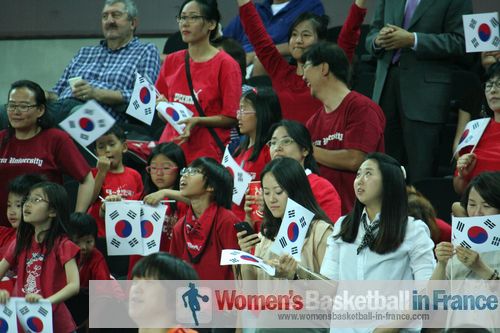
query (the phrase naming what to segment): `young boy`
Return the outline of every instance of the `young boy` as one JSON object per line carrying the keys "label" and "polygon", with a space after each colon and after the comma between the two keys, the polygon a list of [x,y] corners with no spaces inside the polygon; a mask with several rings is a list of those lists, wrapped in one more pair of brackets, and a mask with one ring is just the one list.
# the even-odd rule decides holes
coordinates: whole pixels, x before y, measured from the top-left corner
{"label": "young boy", "polygon": [[126,139],[125,135],[122,129],[115,125],[106,133],[96,140],[95,144],[97,157],[98,156],[97,167],[92,169],[92,173],[95,179],[95,184],[93,194],[95,201],[89,209],[88,213],[96,220],[98,229],[98,237],[105,237],[105,228],[104,219],[100,216],[101,200],[99,196],[105,199],[111,196],[120,198],[126,200],[137,200],[141,198],[143,190],[143,185],[141,175],[133,169],[124,166],[122,161],[123,155],[127,150]]}

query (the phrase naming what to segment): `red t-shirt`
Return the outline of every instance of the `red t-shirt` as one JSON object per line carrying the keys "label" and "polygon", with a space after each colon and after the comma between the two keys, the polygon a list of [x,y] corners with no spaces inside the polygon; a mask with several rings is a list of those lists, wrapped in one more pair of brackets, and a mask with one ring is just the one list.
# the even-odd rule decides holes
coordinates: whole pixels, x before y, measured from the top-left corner
{"label": "red t-shirt", "polygon": [[[254,48],[257,56],[271,78],[273,87],[279,97],[283,118],[305,123],[322,105],[321,101],[311,96],[310,89],[301,77],[296,72],[296,66],[290,65],[279,52],[272,39],[268,34],[256,9],[254,3],[250,2],[247,5],[241,6],[239,10],[241,22],[247,35],[249,40]],[[353,56],[360,37],[362,23],[367,11],[353,4],[351,7],[347,18],[343,25],[337,41],[338,45],[345,51],[349,61]]]}
{"label": "red t-shirt", "polygon": [[32,138],[25,140],[18,140],[14,136],[9,139],[7,143],[3,144],[3,141],[7,134],[7,130],[0,131],[0,225],[7,226],[11,226],[6,217],[6,207],[8,191],[8,183],[16,177],[28,173],[36,173],[45,175],[50,181],[63,184],[63,174],[67,174],[79,182],[82,182],[90,170],[90,168],[71,138],[66,132],[53,128],[44,130]]}
{"label": "red t-shirt", "polygon": [[[141,175],[135,170],[128,167],[124,167],[124,171],[121,173],[116,173],[108,172],[105,177],[100,193],[101,197],[105,198],[109,195],[120,195],[125,200],[138,200],[142,197],[143,189],[144,191]],[[105,220],[99,216],[99,210],[102,203],[100,198],[97,198],[95,202],[89,207],[88,212],[96,221],[98,228],[98,237],[105,237]],[[97,168],[92,168],[92,173],[95,178],[98,171]]]}
{"label": "red t-shirt", "polygon": [[[22,251],[16,259],[15,255],[15,242],[13,242],[7,251],[5,258],[10,265],[17,267],[18,277],[13,292],[12,296],[24,297],[27,293],[35,293],[41,295],[45,298],[51,296],[66,286],[67,283],[64,265],[78,255],[79,248],[65,236],[60,236],[56,240],[52,249],[48,254],[33,238],[30,249]],[[53,309],[53,318],[54,332],[72,332],[77,328],[71,315],[63,301],[62,303],[52,305]]]}
{"label": "red t-shirt", "polygon": [[[467,183],[480,173],[487,171],[500,171],[500,124],[493,119],[488,124],[473,152],[476,156],[477,161],[475,166],[471,173],[465,177]],[[460,151],[460,156],[471,151],[472,147],[466,147]],[[455,177],[459,172],[455,169]]]}
{"label": "red t-shirt", "polygon": [[[234,158],[238,165],[239,165],[252,176],[252,181],[260,181],[260,174],[265,166],[271,159],[269,148],[266,144],[262,149],[260,153],[255,161],[248,161],[253,152],[254,147],[250,147],[248,150]],[[244,206],[245,201],[244,197],[240,205],[237,205],[233,203],[232,208],[233,213],[242,221],[245,219],[245,215]]]}
{"label": "red t-shirt", "polygon": [[[321,148],[331,150],[352,149],[359,150],[365,153],[384,151],[384,139],[385,117],[380,107],[369,98],[352,90],[343,100],[336,110],[326,113],[323,107],[305,124],[311,135],[314,145]],[[320,175],[332,183],[340,196],[342,203],[342,215],[346,214],[352,209],[355,199],[353,184],[355,177],[355,172],[330,168],[320,164]]]}
{"label": "red t-shirt", "polygon": [[436,218],[436,223],[440,231],[440,235],[439,239],[438,244],[441,242],[451,242],[451,236],[452,232],[451,225],[444,221],[438,218]]}
{"label": "red t-shirt", "polygon": [[89,280],[111,280],[110,272],[107,264],[103,255],[98,249],[94,248],[90,254],[89,259],[84,262],[81,261],[81,257],[78,257],[77,262],[79,268],[80,282],[80,288],[89,288]]}
{"label": "red t-shirt", "polygon": [[8,227],[0,226],[0,258],[3,258],[5,253],[12,241],[16,239],[16,231],[18,230],[11,227]]}
{"label": "red t-shirt", "polygon": [[218,206],[218,210],[215,216],[215,220],[213,224],[210,238],[205,246],[201,259],[198,263],[192,263],[190,260],[184,235],[184,230],[185,226],[184,219],[180,220],[174,227],[173,233],[173,237],[170,249],[171,254],[191,264],[198,274],[201,280],[231,280],[235,278],[231,266],[220,266],[221,253],[223,249],[239,249],[239,247],[234,226],[239,220],[230,210]]}
{"label": "red t-shirt", "polygon": [[339,196],[335,188],[329,181],[322,177],[318,175],[313,173],[309,173],[308,178],[312,191],[316,200],[320,206],[333,223],[335,223],[341,215],[341,201]]}
{"label": "red t-shirt", "polygon": [[[190,58],[190,71],[193,85],[193,89],[204,112],[207,117],[221,115],[236,119],[236,111],[239,107],[239,102],[242,82],[241,69],[235,60],[223,51],[219,51],[216,55],[206,62],[195,62]],[[178,102],[183,104],[193,112],[193,116],[199,116],[193,101],[187,81],[185,66],[185,55],[188,50],[182,50],[168,55],[161,69],[156,85],[158,91],[162,94],[171,102]],[[223,153],[219,148],[207,128],[202,126],[197,126],[191,130],[189,141],[181,145],[188,164],[198,157],[213,157],[218,161],[222,160]],[[177,131],[167,123],[159,142],[169,142],[179,135]],[[214,128],[221,141],[226,145],[230,142],[230,128]]]}

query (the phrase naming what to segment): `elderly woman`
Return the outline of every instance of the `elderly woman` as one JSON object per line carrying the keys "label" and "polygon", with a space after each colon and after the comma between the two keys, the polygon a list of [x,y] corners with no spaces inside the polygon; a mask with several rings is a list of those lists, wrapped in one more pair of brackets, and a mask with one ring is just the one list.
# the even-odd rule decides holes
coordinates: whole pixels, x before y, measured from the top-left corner
{"label": "elderly woman", "polygon": [[46,100],[44,91],[37,83],[25,80],[12,83],[8,96],[8,102],[6,108],[9,124],[9,128],[0,132],[0,190],[0,225],[9,225],[6,219],[5,208],[8,182],[18,176],[27,173],[36,173],[45,175],[51,181],[63,184],[63,174],[68,174],[80,183],[76,205],[76,211],[84,212],[90,204],[94,181],[87,163],[68,134],[58,129],[52,128],[46,110]]}

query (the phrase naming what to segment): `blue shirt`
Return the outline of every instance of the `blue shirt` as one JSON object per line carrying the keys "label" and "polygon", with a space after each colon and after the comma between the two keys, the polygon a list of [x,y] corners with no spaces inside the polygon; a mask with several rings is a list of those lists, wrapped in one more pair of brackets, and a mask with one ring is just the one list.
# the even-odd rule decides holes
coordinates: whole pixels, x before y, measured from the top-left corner
{"label": "blue shirt", "polygon": [[[321,16],[325,13],[323,5],[320,0],[290,0],[288,4],[273,16],[271,6],[273,0],[266,0],[262,3],[256,3],[255,6],[264,24],[268,33],[276,45],[288,42],[288,36],[289,30],[296,18],[301,14],[305,12],[311,12]],[[240,42],[246,53],[253,51],[253,47],[250,43],[241,24],[239,16],[237,16],[223,29],[223,36],[230,37]]]}

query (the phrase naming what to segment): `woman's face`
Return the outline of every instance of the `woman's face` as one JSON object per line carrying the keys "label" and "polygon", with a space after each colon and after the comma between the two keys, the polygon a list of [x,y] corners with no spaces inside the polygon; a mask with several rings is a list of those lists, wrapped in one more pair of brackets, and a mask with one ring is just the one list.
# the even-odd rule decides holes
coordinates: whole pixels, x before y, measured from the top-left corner
{"label": "woman's face", "polygon": [[288,157],[294,159],[299,162],[303,167],[305,158],[308,154],[308,151],[297,144],[289,135],[286,128],[284,126],[280,126],[275,129],[272,135],[270,142],[270,150],[271,158],[273,159],[281,157]]}
{"label": "woman's face", "polygon": [[301,57],[308,47],[318,42],[318,37],[312,23],[308,20],[300,22],[293,30],[289,42],[289,47],[290,53],[294,59],[300,62]]}
{"label": "woman's face", "polygon": [[252,103],[248,100],[244,98],[240,100],[240,107],[237,113],[238,126],[241,134],[243,134],[248,136],[255,135],[257,128],[257,120],[256,111]]}
{"label": "woman's face", "polygon": [[490,109],[494,111],[496,113],[500,113],[500,76],[496,76],[487,81],[485,85],[485,93],[488,105],[489,105]]}
{"label": "woman's face", "polygon": [[190,166],[181,171],[182,176],[180,180],[180,191],[182,195],[188,198],[193,198],[204,194],[207,192],[206,183],[205,177],[201,168],[195,167]]}
{"label": "woman's face", "polygon": [[210,31],[216,28],[215,22],[207,20],[204,16],[200,6],[196,1],[191,1],[186,4],[182,10],[181,14],[179,15],[180,19],[178,23],[182,38],[185,43],[191,44],[206,40],[208,41],[210,33]]}
{"label": "woman's face", "polygon": [[273,217],[278,218],[282,218],[284,215],[288,197],[288,195],[275,179],[274,175],[270,171],[264,175],[262,180],[262,184],[264,199],[265,204],[272,213]]}
{"label": "woman's face", "polygon": [[500,209],[493,207],[486,202],[481,196],[477,190],[474,187],[470,190],[467,205],[467,212],[469,217],[477,216],[494,215],[500,214]]}
{"label": "woman's face", "polygon": [[356,197],[361,203],[370,208],[379,208],[381,207],[383,191],[382,182],[382,176],[378,164],[375,160],[370,159],[363,162],[359,168],[354,183],[354,189]]}
{"label": "woman's face", "polygon": [[7,111],[8,118],[11,125],[15,130],[35,130],[37,127],[37,120],[45,113],[45,107],[36,105],[35,95],[34,92],[27,88],[22,87],[18,88],[12,89],[9,96]]}
{"label": "woman's face", "polygon": [[171,188],[175,185],[179,172],[177,164],[163,154],[159,154],[152,158],[149,167],[149,171],[153,184],[160,189],[167,189]]}

